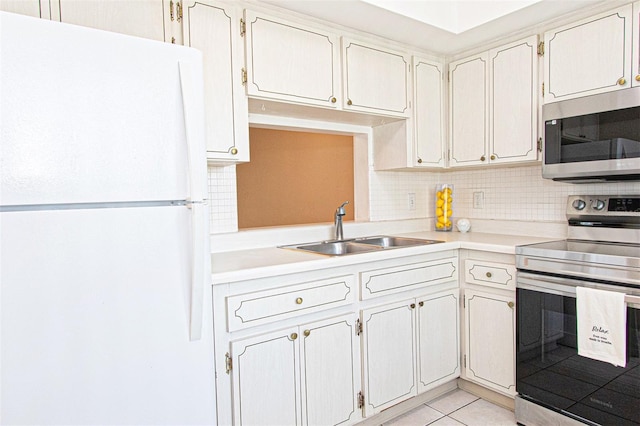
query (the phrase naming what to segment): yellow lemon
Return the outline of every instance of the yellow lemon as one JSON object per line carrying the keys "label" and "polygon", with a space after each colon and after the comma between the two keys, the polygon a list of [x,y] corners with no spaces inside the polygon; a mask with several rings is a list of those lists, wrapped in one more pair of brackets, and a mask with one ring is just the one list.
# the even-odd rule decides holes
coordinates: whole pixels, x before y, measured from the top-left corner
{"label": "yellow lemon", "polygon": [[442,207],[445,203],[444,200],[440,199],[439,198],[436,202],[436,206],[438,207]]}
{"label": "yellow lemon", "polygon": [[445,224],[444,223],[446,222],[446,218],[445,220],[444,216],[438,216],[437,221],[439,223]]}
{"label": "yellow lemon", "polygon": [[437,191],[437,194],[436,195],[438,199],[442,199],[443,197],[443,192],[441,191]]}
{"label": "yellow lemon", "polygon": [[452,222],[449,220],[447,220],[445,224],[446,227],[449,228],[452,226]]}
{"label": "yellow lemon", "polygon": [[453,210],[449,209],[447,210],[446,211],[446,216],[448,217],[452,216],[452,211]]}
{"label": "yellow lemon", "polygon": [[438,216],[438,217],[443,215],[444,213],[443,208],[438,207],[436,210],[436,216]]}

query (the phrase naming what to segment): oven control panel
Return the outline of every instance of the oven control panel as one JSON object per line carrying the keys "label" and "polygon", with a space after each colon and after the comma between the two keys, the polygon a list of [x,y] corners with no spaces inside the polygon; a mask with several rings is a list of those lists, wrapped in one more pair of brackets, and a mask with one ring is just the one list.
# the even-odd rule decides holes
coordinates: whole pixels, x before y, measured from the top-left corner
{"label": "oven control panel", "polygon": [[568,200],[567,213],[567,217],[580,216],[587,216],[591,215],[598,216],[608,216],[612,217],[621,216],[640,216],[640,196],[623,196],[583,195],[570,196]]}

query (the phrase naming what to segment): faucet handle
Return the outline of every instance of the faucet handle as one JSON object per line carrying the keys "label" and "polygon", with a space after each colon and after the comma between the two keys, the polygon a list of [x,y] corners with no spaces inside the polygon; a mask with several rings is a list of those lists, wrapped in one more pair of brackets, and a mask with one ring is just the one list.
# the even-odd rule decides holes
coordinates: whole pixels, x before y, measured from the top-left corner
{"label": "faucet handle", "polygon": [[347,214],[346,213],[344,207],[345,205],[349,204],[349,201],[346,201],[337,209],[336,214],[337,215],[343,216]]}

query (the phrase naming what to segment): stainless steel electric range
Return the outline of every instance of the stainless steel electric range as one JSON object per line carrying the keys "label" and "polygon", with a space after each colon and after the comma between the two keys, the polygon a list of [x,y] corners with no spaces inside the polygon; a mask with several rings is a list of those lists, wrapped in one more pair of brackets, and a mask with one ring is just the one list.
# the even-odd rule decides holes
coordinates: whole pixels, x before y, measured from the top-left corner
{"label": "stainless steel electric range", "polygon": [[[598,425],[640,425],[640,195],[627,196],[570,196],[567,203],[568,239],[516,247],[516,261],[518,269],[517,286],[516,385],[516,421],[527,426],[587,424]],[[625,368],[577,355],[576,327],[576,289],[578,285],[624,293],[627,306],[627,360]]]}

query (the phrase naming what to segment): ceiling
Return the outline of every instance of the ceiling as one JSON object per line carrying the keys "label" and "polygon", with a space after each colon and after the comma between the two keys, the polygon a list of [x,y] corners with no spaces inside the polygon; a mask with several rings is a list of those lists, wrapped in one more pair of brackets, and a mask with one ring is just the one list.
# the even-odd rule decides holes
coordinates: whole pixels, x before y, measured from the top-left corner
{"label": "ceiling", "polygon": [[452,55],[522,31],[522,30],[570,13],[574,14],[607,3],[613,8],[620,2],[610,0],[411,0],[263,0],[263,2],[365,32],[373,34],[437,54]]}

